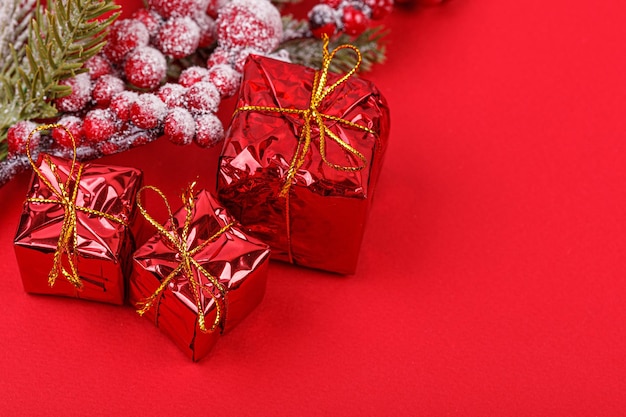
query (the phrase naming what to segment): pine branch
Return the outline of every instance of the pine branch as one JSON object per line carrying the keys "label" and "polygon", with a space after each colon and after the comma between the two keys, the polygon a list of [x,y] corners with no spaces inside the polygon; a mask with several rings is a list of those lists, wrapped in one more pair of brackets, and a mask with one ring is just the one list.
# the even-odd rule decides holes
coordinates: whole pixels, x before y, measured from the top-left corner
{"label": "pine branch", "polygon": [[[286,49],[289,53],[291,62],[315,68],[320,68],[322,60],[322,40],[313,37],[304,30],[306,23],[288,16],[283,21],[285,37],[278,49]],[[352,44],[360,50],[362,57],[361,70],[369,71],[374,64],[384,62],[386,49],[383,38],[388,32],[381,26],[365,30],[361,35],[354,39],[347,35],[343,34],[330,42],[329,47],[330,51],[341,44]],[[331,63],[330,70],[334,72],[344,72],[349,70],[355,65],[355,57],[353,53],[344,53],[340,52]]]}
{"label": "pine branch", "polygon": [[[44,9],[37,0],[32,19],[24,17],[18,21],[20,8],[16,7],[12,11],[12,15],[19,23],[14,27],[23,29],[21,33],[16,30],[10,46],[10,52],[0,74],[0,155],[0,161],[6,157],[6,134],[9,127],[20,120],[54,117],[58,111],[49,103],[56,98],[71,94],[71,88],[58,83],[86,71],[82,65],[90,58],[98,53],[105,43],[106,29],[120,14],[115,12],[119,7],[111,0],[66,0],[48,1],[48,8]],[[15,0],[19,5],[32,3],[32,0]],[[25,21],[29,21],[28,30],[24,31]],[[27,34],[27,43],[23,44],[24,34]]]}

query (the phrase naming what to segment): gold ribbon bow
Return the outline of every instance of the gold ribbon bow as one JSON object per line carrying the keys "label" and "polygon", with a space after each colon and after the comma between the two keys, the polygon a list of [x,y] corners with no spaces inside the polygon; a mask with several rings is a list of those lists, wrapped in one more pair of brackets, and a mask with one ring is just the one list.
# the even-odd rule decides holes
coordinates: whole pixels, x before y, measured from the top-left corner
{"label": "gold ribbon bow", "polygon": [[[76,142],[72,134],[65,126],[58,124],[47,124],[39,126],[30,133],[26,142],[26,150],[28,159],[35,173],[43,184],[55,195],[57,199],[33,198],[27,198],[28,202],[55,204],[61,205],[64,210],[64,217],[53,260],[53,265],[48,277],[48,282],[51,287],[55,284],[57,278],[60,274],[78,289],[82,289],[83,285],[78,273],[77,264],[77,249],[78,244],[77,223],[77,212],[79,211],[105,218],[111,221],[127,226],[125,221],[107,213],[76,205],[76,201],[81,177],[84,167],[82,163],[76,164]],[[65,182],[61,180],[57,166],[45,155],[46,161],[58,185],[58,190],[46,177],[36,165],[31,156],[30,145],[33,135],[40,131],[53,129],[54,128],[61,128],[68,134],[72,142],[73,150],[73,155],[71,167]],[[69,266],[69,272],[63,264],[64,254]],[[76,168],[76,177],[72,183],[72,180]]]}
{"label": "gold ribbon bow", "polygon": [[[137,304],[137,313],[142,315],[150,309],[170,283],[180,274],[184,275],[189,281],[196,306],[199,326],[202,332],[213,332],[218,326],[223,324],[223,315],[222,308],[220,297],[225,306],[226,289],[218,280],[193,258],[193,257],[233,226],[234,222],[228,223],[207,240],[194,248],[188,247],[187,242],[189,235],[191,222],[195,211],[194,182],[182,193],[183,204],[186,211],[185,221],[181,234],[176,233],[177,223],[173,216],[170,204],[165,196],[158,188],[151,186],[145,186],[141,188],[137,196],[137,206],[140,212],[149,223],[157,229],[159,235],[177,252],[181,260],[179,264],[161,283],[154,293]],[[148,188],[158,194],[165,203],[169,217],[171,230],[167,229],[151,217],[147,212],[141,201],[141,193]],[[201,293],[207,293],[215,301],[216,311],[216,316],[211,328],[207,330],[201,299]],[[206,277],[211,284],[217,289],[218,295],[214,293],[208,285],[202,283],[194,278],[194,272],[193,268]]]}
{"label": "gold ribbon bow", "polygon": [[[322,69],[316,72],[309,106],[307,109],[284,108],[267,106],[243,106],[236,109],[235,113],[242,111],[259,111],[294,114],[300,115],[304,122],[299,138],[295,153],[291,161],[286,178],[279,195],[283,198],[287,196],[296,174],[305,162],[305,158],[311,146],[311,134],[312,124],[316,124],[319,129],[319,144],[320,154],[324,163],[337,170],[355,172],[363,169],[368,162],[363,154],[340,138],[326,126],[325,121],[330,120],[377,136],[376,132],[366,127],[341,118],[320,112],[319,107],[325,98],[340,85],[357,72],[362,59],[360,51],[355,46],[346,44],[336,47],[332,52],[328,53],[329,38],[324,34],[323,43],[323,52]],[[330,63],[338,51],[344,49],[351,49],[356,53],[357,59],[355,65],[334,84],[327,86]],[[328,161],[326,153],[326,140],[328,136],[344,150],[362,162],[357,166],[344,166]]]}

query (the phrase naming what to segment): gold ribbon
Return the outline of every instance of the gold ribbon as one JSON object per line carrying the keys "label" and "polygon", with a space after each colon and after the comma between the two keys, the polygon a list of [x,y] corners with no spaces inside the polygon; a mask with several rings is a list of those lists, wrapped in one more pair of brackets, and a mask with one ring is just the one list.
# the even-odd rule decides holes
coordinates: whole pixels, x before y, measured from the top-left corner
{"label": "gold ribbon", "polygon": [[[62,205],[64,214],[61,230],[54,255],[52,267],[48,277],[48,282],[51,287],[55,284],[57,278],[60,274],[78,289],[82,289],[83,285],[78,273],[77,264],[77,249],[78,244],[77,223],[77,212],[79,211],[105,218],[111,221],[127,226],[125,221],[107,213],[76,205],[76,200],[81,176],[84,166],[80,162],[76,171],[76,177],[72,184],[72,179],[76,166],[76,144],[74,136],[65,126],[58,124],[47,124],[39,126],[30,133],[26,142],[26,150],[28,159],[35,173],[43,184],[57,197],[56,199],[34,198],[28,198],[27,202],[55,204]],[[61,180],[57,166],[50,159],[48,155],[44,156],[45,160],[55,178],[58,185],[58,191],[36,165],[31,156],[30,143],[35,133],[45,130],[49,130],[54,128],[61,128],[68,134],[72,142],[73,150],[73,155],[71,167],[65,182]],[[69,272],[63,265],[64,254],[69,266]]]}
{"label": "gold ribbon", "polygon": [[[296,174],[304,163],[311,144],[311,134],[312,124],[316,124],[319,129],[319,144],[320,154],[324,163],[332,168],[342,171],[355,172],[363,169],[367,163],[365,156],[349,144],[340,138],[327,127],[325,121],[330,120],[377,136],[376,132],[366,127],[341,118],[320,112],[319,108],[325,98],[340,85],[357,72],[362,59],[360,51],[355,46],[347,44],[336,47],[332,52],[328,53],[329,38],[324,34],[323,43],[323,52],[322,69],[316,72],[309,106],[307,109],[284,108],[267,106],[243,106],[236,109],[234,114],[243,111],[255,111],[294,114],[300,115],[304,122],[298,141],[295,153],[290,164],[285,182],[282,187],[279,195],[283,198],[287,196]],[[332,60],[341,49],[350,49],[356,53],[357,59],[355,65],[334,84],[327,86],[329,68]],[[356,166],[344,166],[328,161],[326,153],[326,140],[328,136],[347,153],[357,158],[361,163]]]}
{"label": "gold ribbon", "polygon": [[[186,211],[185,221],[181,234],[176,233],[177,223],[173,216],[170,204],[165,196],[158,188],[151,186],[145,186],[141,188],[137,196],[137,206],[140,212],[149,223],[157,229],[159,235],[176,250],[181,260],[179,264],[161,283],[154,293],[137,304],[137,313],[142,315],[148,311],[159,298],[169,284],[173,280],[180,274],[185,275],[190,284],[197,310],[199,328],[204,332],[213,332],[219,325],[223,325],[223,313],[219,298],[221,298],[225,306],[226,289],[218,280],[195,260],[194,256],[233,226],[234,222],[228,223],[207,240],[194,248],[187,248],[187,240],[189,236],[190,226],[195,209],[195,202],[193,189],[195,185],[194,181],[182,194],[183,205]],[[148,214],[141,201],[141,193],[148,189],[154,191],[161,197],[165,204],[168,212],[171,230],[167,229]],[[201,292],[208,293],[215,302],[216,310],[216,315],[213,325],[207,330],[201,299]],[[217,290],[220,297],[214,294],[209,286],[195,279],[193,268],[206,277]]]}

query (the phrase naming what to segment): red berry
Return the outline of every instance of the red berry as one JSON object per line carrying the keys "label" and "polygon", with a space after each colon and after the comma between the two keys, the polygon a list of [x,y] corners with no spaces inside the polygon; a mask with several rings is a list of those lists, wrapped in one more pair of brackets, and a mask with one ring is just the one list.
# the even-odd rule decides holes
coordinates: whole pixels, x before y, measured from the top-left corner
{"label": "red berry", "polygon": [[195,133],[195,122],[193,117],[190,112],[182,108],[171,109],[165,119],[164,126],[164,133],[174,144],[181,145],[186,145],[192,143]]}
{"label": "red berry", "polygon": [[348,6],[343,9],[342,21],[344,25],[344,31],[348,34],[353,36],[357,36],[361,34],[366,28],[369,22],[369,20],[362,11],[352,6]]}
{"label": "red berry", "polygon": [[321,3],[329,6],[334,9],[338,9],[339,6],[343,0],[321,0]]}
{"label": "red berry", "polygon": [[104,75],[112,73],[112,68],[110,63],[104,55],[98,55],[94,56],[85,62],[84,67],[88,69],[88,72],[91,79],[94,80]]}
{"label": "red berry", "polygon": [[167,83],[160,88],[157,94],[160,99],[165,103],[168,108],[183,107],[186,105],[185,99],[185,95],[187,91],[187,88],[179,84]]}
{"label": "red berry", "polygon": [[211,82],[199,82],[190,87],[185,96],[189,110],[198,113],[216,112],[219,106],[220,100],[220,94],[216,87]]}
{"label": "red berry", "polygon": [[178,80],[179,84],[185,87],[190,87],[196,83],[202,81],[208,81],[209,69],[197,66],[192,66],[182,71]]}
{"label": "red berry", "polygon": [[85,117],[83,123],[83,127],[86,140],[91,143],[96,143],[107,140],[117,132],[117,121],[114,114],[109,109],[95,109],[88,112]]}
{"label": "red berry", "polygon": [[177,17],[169,20],[161,27],[156,37],[155,41],[160,50],[166,55],[176,59],[185,57],[193,53],[198,47],[200,39],[200,30],[197,24],[189,17]]}
{"label": "red berry", "polygon": [[224,128],[219,118],[214,113],[208,113],[206,114],[198,115],[195,120],[196,124],[195,132],[196,131],[194,140],[200,147],[209,147],[215,145],[224,139]]}
{"label": "red berry", "polygon": [[150,35],[147,28],[141,21],[134,19],[122,19],[113,24],[108,36],[108,42],[104,48],[104,53],[112,62],[117,63],[121,62],[131,51],[138,47],[148,45]]}
{"label": "red berry", "polygon": [[332,36],[336,32],[339,21],[339,12],[329,5],[325,4],[318,4],[312,8],[308,15],[308,17],[312,33],[316,37],[321,38],[323,34],[327,34],[328,36]]}
{"label": "red berry", "polygon": [[227,0],[209,0],[206,9],[206,14],[213,18],[213,19],[217,19],[219,10],[229,1]]}
{"label": "red berry", "polygon": [[241,50],[237,56],[234,61],[234,69],[238,72],[242,73],[246,62],[249,55],[253,54],[256,55],[263,55],[263,52],[255,49],[249,48]]}
{"label": "red berry", "polygon": [[84,138],[83,122],[79,117],[68,115],[61,118],[57,123],[68,129],[74,139],[74,143],[64,128],[54,128],[51,133],[51,136],[58,146],[70,149],[74,146],[78,146],[82,142]]}
{"label": "red berry", "polygon": [[374,20],[378,20],[383,18],[391,12],[393,8],[394,0],[364,0],[365,4],[370,7],[371,11],[371,18]]}
{"label": "red berry", "polygon": [[228,65],[217,65],[209,68],[208,80],[219,90],[221,97],[229,97],[235,94],[239,85],[241,74],[236,71]]}
{"label": "red berry", "polygon": [[217,65],[223,64],[228,66],[234,59],[233,53],[229,50],[225,48],[222,48],[218,46],[213,52],[210,56],[207,61],[207,67],[211,67]]}
{"label": "red berry", "polygon": [[[15,155],[24,154],[26,151],[26,143],[29,136],[34,129],[38,126],[36,123],[29,121],[20,121],[9,128],[7,134],[8,155]],[[31,138],[30,145],[31,149],[38,146],[40,139],[40,133],[38,132],[33,134]]]}
{"label": "red berry", "polygon": [[219,17],[217,22],[218,28],[217,30],[219,45],[227,49],[244,48],[255,48],[268,53],[277,47],[282,37],[282,25],[280,13],[269,1],[247,0],[233,0],[220,9]]}
{"label": "red berry", "polygon": [[165,58],[161,52],[154,48],[148,46],[144,46],[136,49],[128,56],[124,68],[127,80],[137,87],[147,89],[152,89],[157,87],[166,74],[167,68],[167,63]]}
{"label": "red berry", "polygon": [[103,141],[98,144],[98,148],[100,152],[104,155],[111,155],[116,153],[120,151],[120,146],[117,144],[110,141]]}
{"label": "red berry", "polygon": [[193,16],[205,10],[209,0],[197,1],[199,0],[149,0],[148,3],[150,8],[166,19],[173,17],[188,16]]}
{"label": "red berry", "polygon": [[131,18],[139,21],[143,23],[146,27],[150,36],[154,37],[158,31],[159,26],[163,23],[163,19],[159,14],[152,10],[142,8],[137,10],[132,14]]}
{"label": "red berry", "polygon": [[130,108],[139,96],[136,92],[126,90],[114,95],[111,101],[109,106],[111,110],[122,122],[126,122],[130,120]]}
{"label": "red berry", "polygon": [[92,93],[92,98],[98,106],[108,106],[113,96],[125,90],[125,84],[121,79],[112,75],[102,75],[95,83]]}
{"label": "red berry", "polygon": [[63,112],[76,112],[81,110],[86,106],[90,99],[92,85],[88,73],[83,73],[71,78],[62,81],[58,84],[70,86],[72,90],[71,94],[69,95],[55,100],[55,104],[58,111]]}
{"label": "red berry", "polygon": [[138,127],[145,129],[151,129],[157,127],[159,123],[163,120],[167,112],[167,106],[155,94],[142,94],[131,106],[130,111],[131,121]]}
{"label": "red berry", "polygon": [[197,24],[199,28],[200,33],[199,44],[198,46],[202,48],[207,47],[211,45],[215,42],[217,38],[216,29],[216,25],[215,20],[206,14],[202,13],[195,16],[194,19]]}
{"label": "red berry", "polygon": [[330,37],[336,33],[337,29],[337,27],[335,23],[327,23],[327,24],[314,28],[312,26],[311,30],[312,34],[317,38],[321,39],[323,36],[325,34]]}

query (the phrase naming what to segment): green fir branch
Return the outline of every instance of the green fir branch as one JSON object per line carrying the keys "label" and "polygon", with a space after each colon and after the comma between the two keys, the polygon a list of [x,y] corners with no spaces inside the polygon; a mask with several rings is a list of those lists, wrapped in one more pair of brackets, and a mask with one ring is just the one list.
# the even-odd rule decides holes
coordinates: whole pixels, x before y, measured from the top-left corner
{"label": "green fir branch", "polygon": [[[111,0],[58,0],[49,2],[46,9],[37,2],[32,19],[27,27],[28,38],[25,45],[12,43],[10,50],[10,59],[3,65],[0,77],[0,161],[6,157],[6,134],[10,126],[22,120],[56,117],[58,111],[50,103],[55,99],[71,94],[71,87],[61,85],[60,81],[73,77],[80,73],[85,72],[84,63],[99,52],[106,42],[107,29],[119,15],[117,11],[120,7]],[[18,39],[20,34],[16,33],[14,39]]]}
{"label": "green fir branch", "polygon": [[[307,34],[302,31],[304,23],[290,17],[283,21],[284,28],[289,29],[288,36],[281,44],[278,49],[286,49],[289,53],[292,62],[318,69],[321,65],[322,59],[322,41]],[[356,38],[343,34],[332,40],[329,45],[330,51],[341,44],[352,44],[360,50],[362,57],[361,70],[370,71],[373,65],[384,62],[386,55],[386,47],[383,39],[388,32],[381,26],[368,29]],[[347,72],[355,65],[356,57],[354,53],[347,51],[338,53],[331,63],[330,70],[334,72]],[[294,37],[295,33],[303,33],[303,37]]]}

